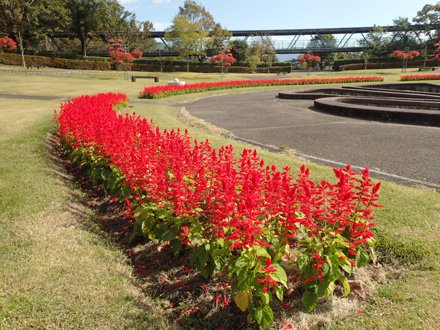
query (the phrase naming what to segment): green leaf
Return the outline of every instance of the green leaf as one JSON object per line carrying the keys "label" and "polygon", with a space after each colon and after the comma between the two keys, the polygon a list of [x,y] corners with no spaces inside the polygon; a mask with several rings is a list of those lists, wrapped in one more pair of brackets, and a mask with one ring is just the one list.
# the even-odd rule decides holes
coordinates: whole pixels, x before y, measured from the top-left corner
{"label": "green leaf", "polygon": [[211,255],[212,257],[223,256],[225,252],[223,249],[215,249],[211,251]]}
{"label": "green leaf", "polygon": [[344,291],[344,295],[347,296],[349,295],[350,291],[350,286],[348,281],[346,277],[342,275],[341,275],[340,279],[339,279],[343,287]]}
{"label": "green leaf", "polygon": [[369,247],[371,258],[372,261],[375,265],[377,262],[377,255],[375,249],[373,247]]}
{"label": "green leaf", "polygon": [[255,309],[255,319],[259,325],[263,328],[267,328],[273,321],[274,316],[271,307],[268,305],[263,305],[265,306],[260,306]]}
{"label": "green leaf", "polygon": [[271,257],[267,251],[264,247],[255,245],[254,248],[255,252],[256,250],[256,254],[258,257],[262,257],[271,259]]}
{"label": "green leaf", "polygon": [[209,255],[204,246],[205,245],[201,245],[193,250],[190,259],[191,263],[195,265],[199,270],[203,271],[205,265],[209,258]]}
{"label": "green leaf", "polygon": [[350,275],[352,270],[352,264],[346,261],[342,263],[340,264],[342,265],[340,265],[343,270],[349,275]]}
{"label": "green leaf", "polygon": [[321,274],[322,276],[326,276],[330,270],[331,268],[327,262],[323,264],[321,270],[322,268],[322,274]]}
{"label": "green leaf", "polygon": [[360,249],[357,254],[356,257],[356,264],[358,267],[362,267],[368,265],[370,261],[370,258],[368,254],[364,249]]}
{"label": "green leaf", "polygon": [[182,249],[182,243],[177,239],[175,239],[170,242],[170,245],[173,251],[174,255],[177,255]]}
{"label": "green leaf", "polygon": [[303,304],[306,308],[307,312],[311,312],[312,311],[316,308],[318,301],[318,296],[314,291],[306,290],[303,295],[302,298],[302,302]]}
{"label": "green leaf", "polygon": [[260,297],[262,302],[264,303],[262,304],[268,305],[270,302],[270,297],[269,293],[265,292],[264,294],[264,292],[260,292],[259,294],[259,298]]}
{"label": "green leaf", "polygon": [[176,232],[171,228],[169,229],[162,234],[161,240],[166,241],[170,241],[176,238]]}
{"label": "green leaf", "polygon": [[248,268],[249,262],[250,260],[244,256],[242,256],[237,259],[235,263],[235,269],[241,269]]}
{"label": "green leaf", "polygon": [[247,310],[251,303],[252,299],[252,294],[249,289],[246,291],[240,291],[236,294],[234,296],[234,300],[236,304],[242,312],[245,312]]}
{"label": "green leaf", "polygon": [[276,270],[276,272],[274,273],[270,273],[270,277],[275,280],[277,281],[287,288],[287,276],[285,271],[283,267],[278,263],[272,263],[271,266],[273,266]]}
{"label": "green leaf", "polygon": [[224,258],[221,256],[214,256],[213,259],[215,267],[216,270],[221,271],[223,268],[225,264]]}
{"label": "green leaf", "polygon": [[275,287],[275,294],[278,299],[282,302],[284,297],[283,296],[283,291],[282,287]]}
{"label": "green leaf", "polygon": [[318,296],[322,296],[324,295],[327,288],[329,284],[328,278],[327,280],[321,281],[317,284],[317,294]]}
{"label": "green leaf", "polygon": [[308,259],[304,254],[300,254],[297,256],[297,260],[296,262],[300,271],[302,272],[304,268],[308,265]]}
{"label": "green leaf", "polygon": [[335,285],[335,283],[334,282],[330,282],[326,290],[325,291],[324,296],[328,298],[332,296],[334,291]]}

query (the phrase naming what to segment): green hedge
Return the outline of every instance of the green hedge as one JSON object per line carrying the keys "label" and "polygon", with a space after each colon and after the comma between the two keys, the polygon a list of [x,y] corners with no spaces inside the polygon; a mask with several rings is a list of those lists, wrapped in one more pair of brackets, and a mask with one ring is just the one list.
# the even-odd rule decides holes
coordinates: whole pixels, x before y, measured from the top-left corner
{"label": "green hedge", "polygon": [[34,54],[30,53],[25,55],[29,55],[47,57],[65,59],[83,60],[86,61],[94,61],[111,62],[111,59],[107,56],[106,58],[105,56],[93,55],[91,55],[95,53],[89,53],[91,54],[87,56],[83,56],[79,54],[71,53],[57,53],[41,51],[39,52]]}
{"label": "green hedge", "polygon": [[[109,62],[98,61],[90,60],[92,61],[57,58],[40,56],[25,55],[26,66],[39,67],[49,67],[66,69],[87,70],[111,70],[111,63]],[[0,53],[0,63],[8,65],[22,65],[22,60],[21,55],[17,54],[7,53]]]}
{"label": "green hedge", "polygon": [[[155,72],[159,71],[168,72],[183,72],[187,70],[187,66],[186,61],[178,64],[162,63],[162,66],[159,62],[146,64],[147,63],[140,63],[136,61],[130,65],[131,70],[136,71],[142,71]],[[191,62],[189,66],[191,72],[210,73],[218,73],[222,70],[220,66],[214,66],[210,64],[204,63],[197,63]],[[283,70],[290,69],[290,65],[286,66],[272,66],[268,71],[268,67],[257,67],[255,71],[257,73],[276,73]],[[228,73],[251,73],[251,69],[246,66],[233,66],[226,69]],[[174,63],[178,63],[177,61]]]}
{"label": "green hedge", "polygon": [[[58,58],[52,53],[51,56],[43,56],[25,55],[26,65],[34,67],[47,67],[82,70],[110,70],[114,68],[109,60],[105,60],[101,57],[95,57],[91,56],[86,58],[80,59]],[[187,70],[187,64],[185,61],[173,59],[174,60],[144,59],[139,59],[128,65],[132,71],[162,72],[183,72]],[[221,72],[221,67],[212,65],[207,63],[190,62],[190,71],[204,73],[217,73]],[[290,63],[281,62],[275,63],[270,69],[266,66],[260,66],[256,68],[255,73],[276,73],[290,68]],[[0,53],[0,63],[8,65],[22,65],[21,55],[10,53]],[[245,66],[233,66],[226,69],[231,73],[251,73],[250,67]],[[70,55],[73,56],[80,56],[78,55]]]}
{"label": "green hedge", "polygon": [[[367,68],[372,69],[402,68],[402,60],[397,60],[392,57],[386,57],[384,58],[373,58],[369,59]],[[339,71],[342,70],[355,70],[364,68],[364,59],[353,59],[351,60],[339,60],[334,62],[333,66],[333,70]],[[417,57],[419,58],[409,61],[408,62],[408,67],[419,67],[423,66],[425,61],[422,57]],[[426,66],[437,66],[437,60],[433,58],[426,59]]]}

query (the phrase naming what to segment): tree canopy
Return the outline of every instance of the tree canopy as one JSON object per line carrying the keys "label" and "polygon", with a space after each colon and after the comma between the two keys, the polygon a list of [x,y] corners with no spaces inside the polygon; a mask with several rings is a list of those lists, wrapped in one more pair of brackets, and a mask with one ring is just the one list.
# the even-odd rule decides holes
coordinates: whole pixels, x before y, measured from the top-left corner
{"label": "tree canopy", "polygon": [[226,41],[230,38],[231,34],[218,23],[215,22],[211,14],[207,11],[205,7],[191,0],[186,0],[174,18],[171,26],[166,30],[165,39],[170,42],[173,50],[179,53],[180,56],[186,57],[189,62],[189,56],[197,56],[200,61],[206,58],[206,55],[212,55],[218,53],[221,47],[225,45]]}
{"label": "tree canopy", "polygon": [[[138,22],[135,15],[127,10],[116,0],[59,0],[55,1],[49,0],[1,0],[0,5],[0,32],[10,35],[16,40],[21,36],[23,40],[24,47],[32,46],[37,49],[42,38],[51,33],[60,31],[73,33],[80,42],[82,55],[87,55],[87,45],[92,38],[96,37],[97,32],[103,33],[106,38],[115,37],[122,37],[134,48],[146,48],[152,44],[152,40],[146,40],[145,36],[152,28],[152,24],[148,22]],[[63,40],[64,44],[70,41]]]}

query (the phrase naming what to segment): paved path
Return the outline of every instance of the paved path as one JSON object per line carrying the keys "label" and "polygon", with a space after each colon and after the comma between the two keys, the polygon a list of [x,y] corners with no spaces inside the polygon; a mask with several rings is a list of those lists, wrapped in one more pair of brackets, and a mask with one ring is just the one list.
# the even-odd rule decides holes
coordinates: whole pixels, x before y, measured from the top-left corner
{"label": "paved path", "polygon": [[1,93],[0,93],[0,98],[16,99],[37,100],[51,100],[64,99],[69,97],[64,96],[60,96],[42,95],[22,94]]}
{"label": "paved path", "polygon": [[369,166],[377,176],[413,184],[421,184],[440,189],[440,128],[375,122],[330,115],[311,110],[314,101],[302,100],[284,100],[276,98],[278,91],[267,91],[225,95],[205,98],[186,104],[186,108],[191,114],[230,131],[237,137],[279,147],[286,146],[292,148],[300,155],[328,165],[349,164],[361,167]]}

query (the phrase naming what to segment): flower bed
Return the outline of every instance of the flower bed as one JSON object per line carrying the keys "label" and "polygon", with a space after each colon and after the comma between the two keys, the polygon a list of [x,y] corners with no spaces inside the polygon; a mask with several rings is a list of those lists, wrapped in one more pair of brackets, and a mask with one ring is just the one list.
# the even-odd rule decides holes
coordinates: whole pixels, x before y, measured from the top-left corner
{"label": "flower bed", "polygon": [[440,74],[417,74],[415,75],[405,75],[400,77],[400,80],[403,81],[409,81],[428,80],[440,80]]}
{"label": "flower bed", "polygon": [[140,94],[140,98],[156,99],[175,95],[191,93],[195,93],[216,90],[238,88],[270,86],[300,85],[317,84],[348,83],[373,82],[383,81],[383,76],[358,76],[356,77],[326,78],[287,79],[275,79],[253,80],[243,80],[219,82],[206,82],[191,84],[180,86],[162,86],[146,87]]}
{"label": "flower bed", "polygon": [[58,137],[69,158],[87,173],[93,181],[102,183],[110,193],[125,203],[126,216],[133,220],[133,230],[149,239],[169,243],[176,254],[189,250],[192,264],[207,278],[217,273],[227,274],[231,281],[233,299],[240,310],[249,312],[249,319],[257,321],[263,328],[269,326],[274,319],[271,303],[274,297],[283,301],[283,293],[296,281],[300,281],[304,290],[301,301],[309,312],[317,306],[319,296],[332,296],[336,284],[342,286],[346,296],[350,291],[348,279],[353,269],[367,264],[374,255],[373,247],[376,242],[370,229],[374,226],[372,213],[377,201],[380,183],[372,184],[367,168],[360,173],[353,172],[350,167],[334,170],[336,183],[321,180],[318,184],[309,179],[310,171],[303,165],[295,177],[287,166],[280,170],[274,165],[266,165],[255,151],[245,150],[237,158],[231,145],[216,150],[207,142],[193,141],[187,132],[178,130],[162,131],[151,122],[134,114],[120,115],[112,108],[128,99],[124,94],[99,94],[94,96],[82,96],[62,104],[60,112],[55,114],[58,125]]}

